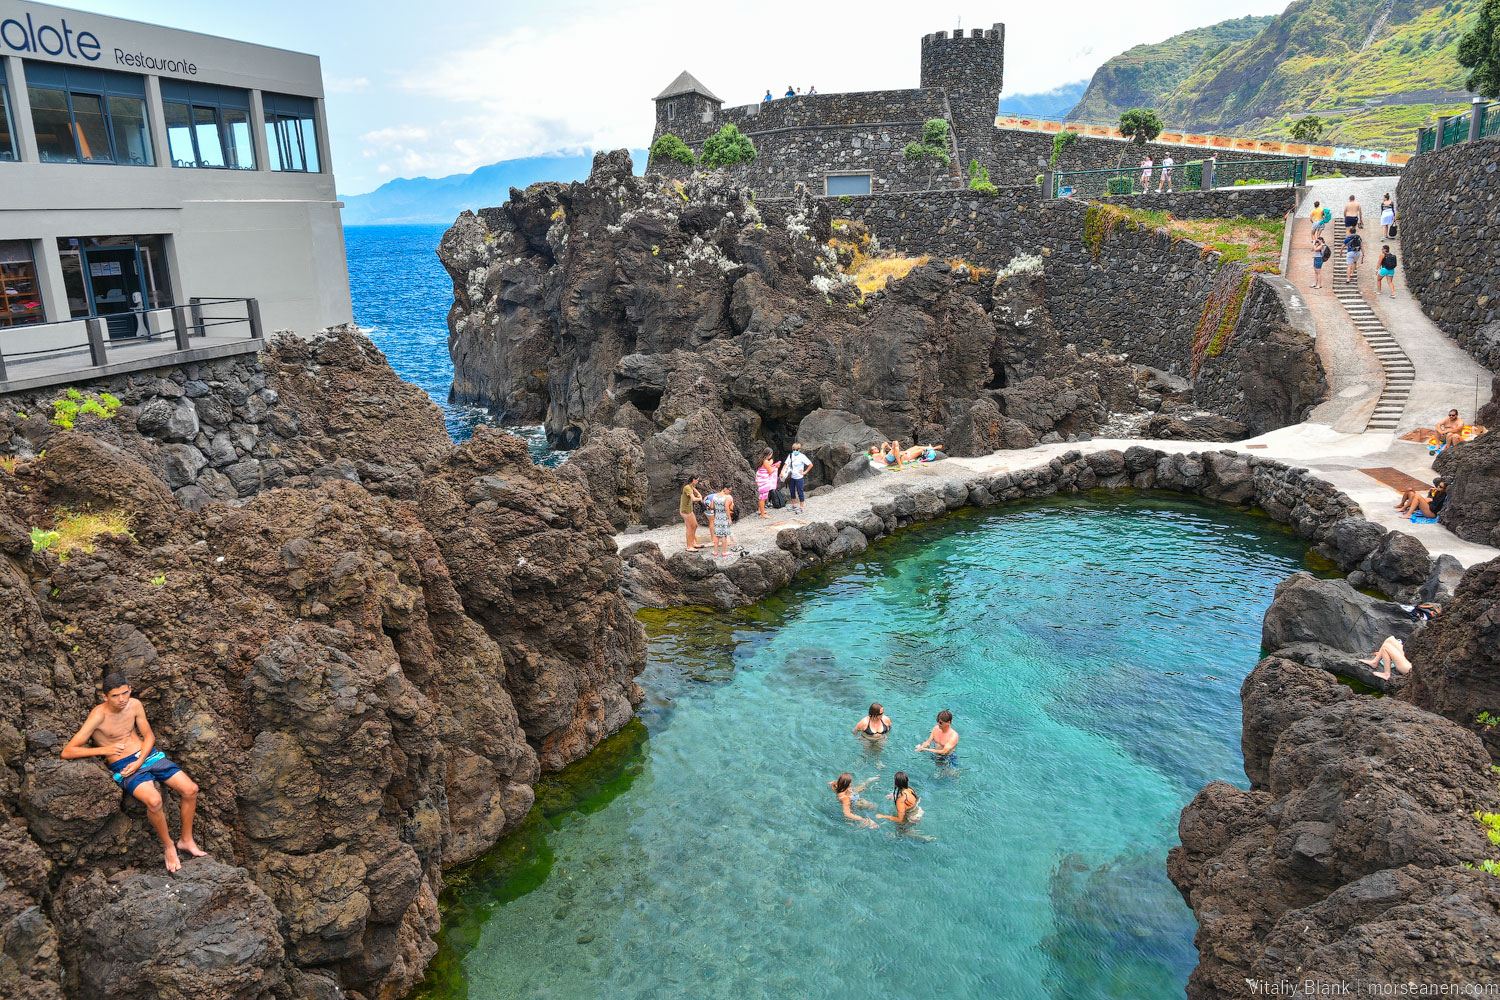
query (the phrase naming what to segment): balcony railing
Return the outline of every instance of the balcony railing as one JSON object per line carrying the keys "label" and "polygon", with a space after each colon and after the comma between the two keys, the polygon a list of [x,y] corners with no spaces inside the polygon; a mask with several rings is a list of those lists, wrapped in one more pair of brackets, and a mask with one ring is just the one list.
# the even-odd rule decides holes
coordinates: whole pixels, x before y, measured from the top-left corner
{"label": "balcony railing", "polygon": [[258,300],[254,298],[191,298],[189,303],[46,323],[0,328],[0,389],[7,382],[28,382],[161,357],[181,352],[228,345],[258,343],[264,339]]}
{"label": "balcony railing", "polygon": [[[1178,192],[1247,185],[1282,185],[1295,186],[1306,183],[1305,159],[1268,158],[1263,160],[1210,163],[1196,160],[1173,165],[1171,185]],[[1101,170],[1059,171],[1053,173],[1051,197],[1092,199],[1101,197],[1134,195],[1161,188],[1164,169],[1160,164],[1154,164],[1149,178],[1141,166],[1125,166]]]}

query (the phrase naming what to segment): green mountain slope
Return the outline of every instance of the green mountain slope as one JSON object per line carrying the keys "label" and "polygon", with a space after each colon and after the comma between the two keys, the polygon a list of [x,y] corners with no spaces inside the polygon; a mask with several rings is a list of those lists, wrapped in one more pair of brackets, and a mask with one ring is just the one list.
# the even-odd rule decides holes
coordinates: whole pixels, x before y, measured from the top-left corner
{"label": "green mountain slope", "polygon": [[1139,106],[1155,107],[1171,129],[1218,132],[1286,139],[1290,123],[1305,114],[1318,113],[1329,126],[1321,141],[1347,145],[1404,149],[1412,144],[1415,128],[1438,114],[1460,109],[1468,102],[1462,86],[1465,74],[1455,58],[1458,39],[1475,19],[1482,0],[1296,0],[1251,37],[1232,42],[1202,57],[1171,89],[1139,94]]}
{"label": "green mountain slope", "polygon": [[1110,59],[1096,71],[1085,92],[1069,114],[1069,119],[1111,123],[1116,122],[1122,112],[1134,107],[1153,106],[1163,100],[1205,60],[1220,53],[1234,43],[1254,38],[1273,20],[1272,16],[1248,16],[1177,34],[1159,43],[1138,45]]}

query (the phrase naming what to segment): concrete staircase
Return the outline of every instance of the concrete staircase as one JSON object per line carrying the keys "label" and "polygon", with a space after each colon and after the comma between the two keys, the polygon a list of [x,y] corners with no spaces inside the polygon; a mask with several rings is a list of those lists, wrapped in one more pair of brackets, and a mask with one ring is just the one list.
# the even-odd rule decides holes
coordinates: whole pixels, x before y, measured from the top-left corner
{"label": "concrete staircase", "polygon": [[[1331,280],[1331,289],[1345,309],[1357,330],[1377,356],[1384,370],[1384,387],[1365,430],[1395,432],[1405,408],[1415,379],[1415,369],[1410,359],[1382,323],[1360,291],[1357,282],[1347,281],[1343,241],[1346,235],[1343,218],[1337,216],[1331,221],[1332,233],[1329,243],[1333,255],[1324,268],[1325,277]],[[1372,275],[1378,271],[1381,241],[1378,236],[1372,238],[1366,230],[1367,226],[1361,226],[1361,235],[1364,241],[1365,261],[1357,270],[1363,274]]]}

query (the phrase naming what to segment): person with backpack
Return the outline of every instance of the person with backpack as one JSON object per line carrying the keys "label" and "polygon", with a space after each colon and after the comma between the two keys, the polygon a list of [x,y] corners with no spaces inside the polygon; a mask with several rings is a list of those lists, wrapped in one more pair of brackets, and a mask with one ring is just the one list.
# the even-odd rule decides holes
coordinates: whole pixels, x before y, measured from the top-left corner
{"label": "person with backpack", "polygon": [[1309,217],[1311,226],[1311,235],[1314,243],[1323,235],[1324,219],[1323,215],[1324,211],[1319,201],[1315,201]]}
{"label": "person with backpack", "polygon": [[1344,247],[1346,254],[1346,279],[1352,282],[1357,282],[1357,267],[1362,259],[1363,250],[1357,224],[1348,230],[1348,234],[1344,241]]}
{"label": "person with backpack", "polygon": [[1324,264],[1331,256],[1331,250],[1326,244],[1321,235],[1315,237],[1313,249],[1314,283],[1312,288],[1322,288],[1321,279],[1321,271]]}
{"label": "person with backpack", "polygon": [[1394,285],[1394,276],[1398,261],[1388,244],[1382,246],[1382,254],[1380,258],[1377,279],[1376,295],[1380,295],[1381,282],[1389,282],[1390,297],[1395,298]]}

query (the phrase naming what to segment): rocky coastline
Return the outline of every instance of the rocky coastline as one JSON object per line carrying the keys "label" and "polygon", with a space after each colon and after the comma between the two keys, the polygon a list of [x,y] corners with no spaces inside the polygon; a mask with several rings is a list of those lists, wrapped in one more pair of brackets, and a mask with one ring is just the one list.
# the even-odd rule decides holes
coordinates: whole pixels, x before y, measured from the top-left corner
{"label": "rocky coastline", "polygon": [[[17,460],[0,475],[0,677],[0,942],[0,994],[31,1000],[71,998],[395,998],[418,984],[434,951],[443,868],[479,856],[528,812],[538,774],[576,760],[634,716],[644,638],[619,590],[621,568],[608,523],[580,485],[534,465],[520,439],[485,428],[460,447],[449,441],[440,411],[352,329],[311,339],[283,338],[253,363],[254,389],[230,369],[172,370],[116,388],[126,394],[114,416],[82,415],[65,431],[34,401],[5,401],[5,453]],[[98,699],[96,683],[111,668],[129,676],[163,747],[201,784],[196,837],[211,854],[167,878],[155,836],[95,760],[61,761],[57,752]],[[229,504],[203,504],[170,476],[172,449],[193,445],[186,418],[240,393],[278,411],[278,428],[261,428],[251,445],[277,473]],[[29,529],[49,529],[73,511],[120,512],[129,528],[93,538],[90,551],[35,548]],[[174,432],[151,416],[163,398],[179,419]]]}

